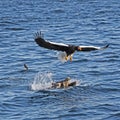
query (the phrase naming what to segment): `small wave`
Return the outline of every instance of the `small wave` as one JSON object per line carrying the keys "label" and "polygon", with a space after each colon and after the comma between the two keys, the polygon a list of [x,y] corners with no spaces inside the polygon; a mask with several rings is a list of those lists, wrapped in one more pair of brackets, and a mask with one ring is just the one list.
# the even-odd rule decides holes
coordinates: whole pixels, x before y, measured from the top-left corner
{"label": "small wave", "polygon": [[61,9],[57,9],[53,11],[53,12],[57,14],[62,13],[66,12],[65,11]]}
{"label": "small wave", "polygon": [[14,28],[6,28],[7,30],[18,31],[25,30],[27,29],[16,27],[12,27]]}
{"label": "small wave", "polygon": [[52,77],[52,73],[42,73],[38,72],[35,76],[34,80],[31,86],[31,89],[34,90],[44,90],[50,88],[52,84],[51,83],[53,82]]}

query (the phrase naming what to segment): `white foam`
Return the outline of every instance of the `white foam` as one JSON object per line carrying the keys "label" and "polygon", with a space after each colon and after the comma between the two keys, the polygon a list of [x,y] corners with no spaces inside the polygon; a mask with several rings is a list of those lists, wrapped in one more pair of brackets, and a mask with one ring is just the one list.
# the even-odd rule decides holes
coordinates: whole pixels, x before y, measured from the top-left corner
{"label": "white foam", "polygon": [[48,72],[42,73],[39,72],[35,75],[33,83],[31,85],[31,89],[36,91],[37,90],[44,90],[50,88],[51,88],[52,83],[51,85],[52,81],[53,83],[52,77],[52,73],[46,73]]}

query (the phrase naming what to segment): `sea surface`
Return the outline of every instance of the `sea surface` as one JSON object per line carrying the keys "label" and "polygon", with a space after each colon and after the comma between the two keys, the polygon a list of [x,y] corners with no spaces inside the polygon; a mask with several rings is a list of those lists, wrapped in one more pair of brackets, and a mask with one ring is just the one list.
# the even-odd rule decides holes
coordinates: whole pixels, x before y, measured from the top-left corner
{"label": "sea surface", "polygon": [[[120,0],[0,0],[0,120],[120,120]],[[58,51],[49,50],[39,47],[35,42],[35,32],[42,32],[44,39],[54,42],[77,45],[86,45],[103,46],[109,44],[108,48],[102,51],[84,52],[74,52],[73,61],[62,62],[57,58]],[[63,89],[50,89],[50,83],[66,79],[64,78],[69,77],[74,81],[74,80],[78,82],[77,86]],[[24,64],[28,65],[28,70],[24,69]]]}

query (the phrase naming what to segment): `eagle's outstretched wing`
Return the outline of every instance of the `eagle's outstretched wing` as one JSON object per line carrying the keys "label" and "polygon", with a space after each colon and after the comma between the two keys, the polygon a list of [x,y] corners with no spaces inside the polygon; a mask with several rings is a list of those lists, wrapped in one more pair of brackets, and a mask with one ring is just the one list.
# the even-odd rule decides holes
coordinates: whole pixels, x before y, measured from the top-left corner
{"label": "eagle's outstretched wing", "polygon": [[35,40],[37,44],[41,47],[42,47],[53,50],[63,51],[67,51],[69,47],[70,46],[62,43],[57,43],[48,41],[44,39],[41,35],[41,33],[39,34],[38,32],[35,37]]}
{"label": "eagle's outstretched wing", "polygon": [[97,50],[102,50],[106,49],[109,45],[109,44],[103,47],[90,46],[79,46],[77,51],[84,51],[82,52],[86,51],[84,52]]}
{"label": "eagle's outstretched wing", "polygon": [[89,46],[82,46],[68,45],[62,43],[58,43],[52,42],[46,40],[42,37],[41,32],[40,33],[36,33],[35,40],[37,44],[41,47],[47,48],[48,49],[62,51],[66,52],[67,56],[71,55],[72,54],[76,51],[80,51],[87,52],[97,50],[102,50],[108,47],[110,45],[107,45],[103,47]]}

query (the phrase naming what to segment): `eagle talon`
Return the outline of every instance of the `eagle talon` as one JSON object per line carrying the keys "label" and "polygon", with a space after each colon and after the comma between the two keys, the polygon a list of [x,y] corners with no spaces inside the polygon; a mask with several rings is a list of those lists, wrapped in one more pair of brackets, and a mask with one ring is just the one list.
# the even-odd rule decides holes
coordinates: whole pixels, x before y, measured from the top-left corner
{"label": "eagle talon", "polygon": [[72,63],[72,56],[70,56],[70,60]]}
{"label": "eagle talon", "polygon": [[68,59],[67,55],[65,58],[66,62]]}

